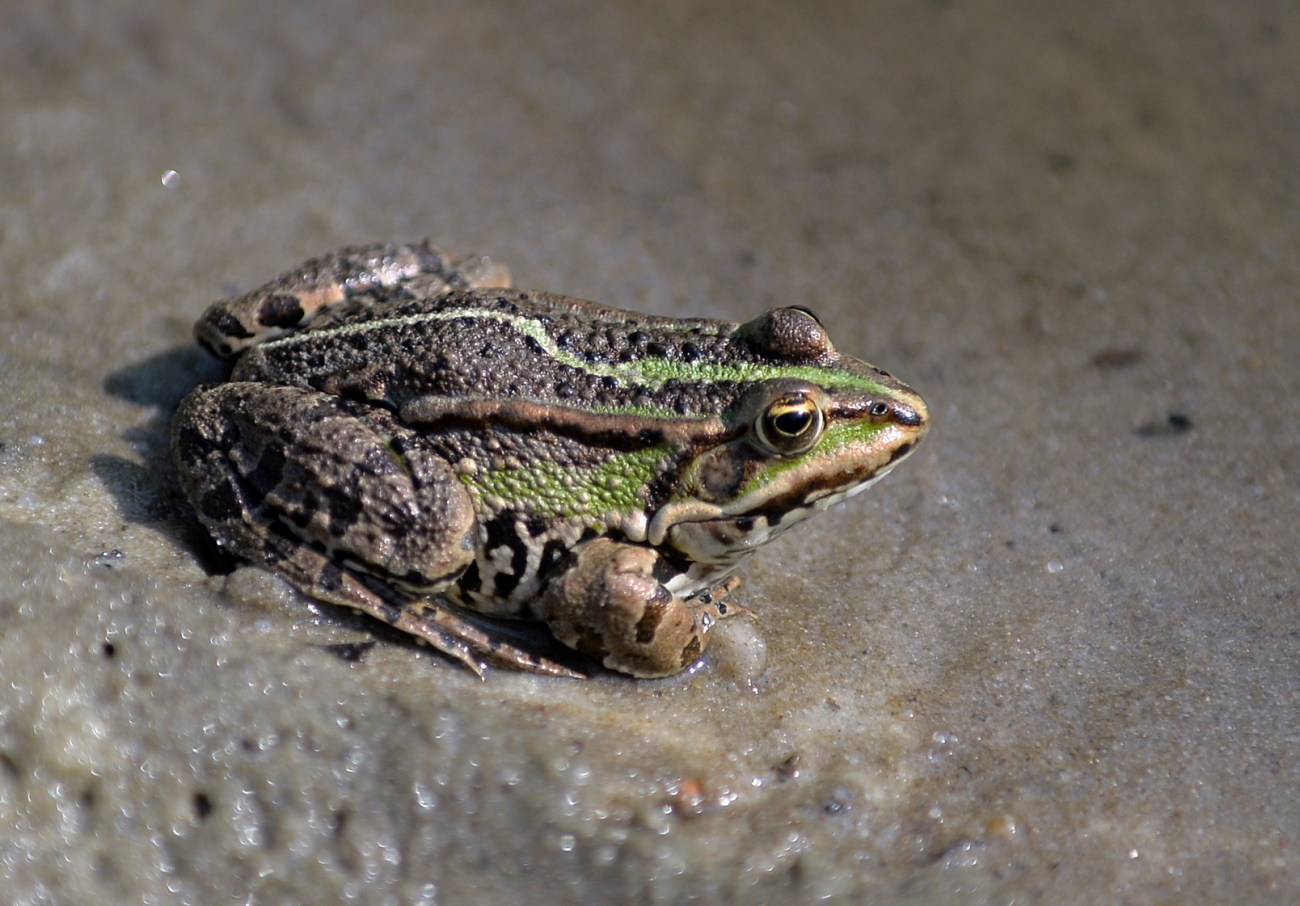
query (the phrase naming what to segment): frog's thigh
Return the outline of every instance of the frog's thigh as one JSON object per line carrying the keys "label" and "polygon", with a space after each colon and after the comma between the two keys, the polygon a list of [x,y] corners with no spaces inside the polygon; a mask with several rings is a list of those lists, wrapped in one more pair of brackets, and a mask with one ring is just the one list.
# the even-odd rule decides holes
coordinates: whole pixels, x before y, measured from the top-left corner
{"label": "frog's thigh", "polygon": [[298,388],[232,382],[194,391],[182,404],[175,421],[173,445],[182,482],[202,521],[222,544],[254,562],[263,562],[268,532],[324,548],[334,558],[414,588],[436,590],[449,584],[472,561],[475,515],[467,492],[443,460],[418,448],[406,448],[378,417],[363,421],[338,397]]}
{"label": "frog's thigh", "polygon": [[666,676],[680,672],[703,654],[713,622],[728,614],[730,609],[711,600],[706,603],[689,603],[675,596],[654,576],[659,554],[650,548],[601,538],[585,543],[572,554],[563,570],[548,583],[541,602],[542,614],[553,634],[561,641],[615,670],[641,677]]}

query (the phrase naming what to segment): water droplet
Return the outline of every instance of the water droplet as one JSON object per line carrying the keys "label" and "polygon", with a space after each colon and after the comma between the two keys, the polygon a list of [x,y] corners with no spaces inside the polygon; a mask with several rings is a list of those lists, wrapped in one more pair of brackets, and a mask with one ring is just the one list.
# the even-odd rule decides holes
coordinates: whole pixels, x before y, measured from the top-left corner
{"label": "water droplet", "polygon": [[1059,573],[1065,569],[1064,564],[1056,560],[1051,560],[1046,563],[1046,568],[1049,573],[1054,574]]}
{"label": "water droplet", "polygon": [[180,176],[178,172],[172,169],[168,169],[161,175],[161,182],[164,187],[169,188],[174,188],[180,183]]}

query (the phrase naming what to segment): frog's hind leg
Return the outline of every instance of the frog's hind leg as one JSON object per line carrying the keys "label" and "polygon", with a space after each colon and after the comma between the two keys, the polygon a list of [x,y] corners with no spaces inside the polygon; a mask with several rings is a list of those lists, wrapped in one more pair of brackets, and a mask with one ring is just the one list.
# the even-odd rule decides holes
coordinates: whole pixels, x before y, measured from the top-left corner
{"label": "frog's hind leg", "polygon": [[199,388],[183,401],[174,420],[172,445],[183,488],[217,545],[258,565],[277,571],[309,597],[362,610],[424,640],[482,674],[482,658],[552,675],[574,675],[572,671],[492,638],[488,633],[441,606],[419,600],[450,587],[473,559],[476,519],[471,499],[446,462],[422,447],[417,438],[381,411],[301,388],[238,382]]}
{"label": "frog's hind leg", "polygon": [[363,612],[415,637],[463,664],[482,679],[487,661],[524,671],[560,677],[585,678],[583,674],[550,659],[542,657],[497,638],[445,607],[432,601],[415,600],[399,602],[390,600],[316,550],[296,545],[291,538],[262,542],[266,566],[280,574],[310,597]]}
{"label": "frog's hind leg", "polygon": [[366,308],[402,289],[429,299],[453,290],[512,286],[511,276],[506,266],[485,256],[460,256],[440,251],[426,241],[418,244],[381,244],[343,248],[311,260],[246,295],[213,303],[195,325],[196,340],[219,358],[232,358],[247,347],[304,327],[320,314]]}

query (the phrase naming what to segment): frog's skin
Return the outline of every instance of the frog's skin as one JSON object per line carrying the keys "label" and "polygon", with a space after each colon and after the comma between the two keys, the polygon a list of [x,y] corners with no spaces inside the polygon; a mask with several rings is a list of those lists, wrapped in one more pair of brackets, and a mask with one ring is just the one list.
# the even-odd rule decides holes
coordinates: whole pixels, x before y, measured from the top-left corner
{"label": "frog's skin", "polygon": [[882,370],[835,351],[817,317],[802,307],[776,308],[746,323],[648,316],[557,295],[509,289],[509,272],[485,258],[458,259],[423,245],[348,248],[312,261],[251,294],[211,306],[195,327],[200,343],[235,363],[229,382],[198,387],[180,404],[171,442],[183,487],[206,528],[223,549],[277,572],[310,597],[362,610],[427,641],[481,674],[487,661],[554,675],[582,674],[497,639],[462,615],[463,610],[544,621],[558,639],[614,670],[645,677],[676,674],[701,656],[716,620],[744,611],[725,600],[738,566],[757,548],[808,516],[865,489],[911,452],[928,429],[927,407],[916,393]]}

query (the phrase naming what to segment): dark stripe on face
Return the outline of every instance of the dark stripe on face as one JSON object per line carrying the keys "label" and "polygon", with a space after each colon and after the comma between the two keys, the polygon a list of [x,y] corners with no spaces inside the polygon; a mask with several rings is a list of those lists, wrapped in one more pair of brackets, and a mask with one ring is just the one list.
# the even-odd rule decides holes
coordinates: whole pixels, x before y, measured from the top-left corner
{"label": "dark stripe on face", "polygon": [[[803,511],[810,507],[817,506],[826,492],[845,491],[870,481],[879,473],[879,469],[875,469],[867,474],[858,476],[851,482],[837,480],[835,476],[823,476],[815,481],[810,481],[766,502],[763,506],[751,510],[747,515],[765,517],[773,527],[781,523],[789,513]],[[817,501],[807,502],[817,496]]]}

